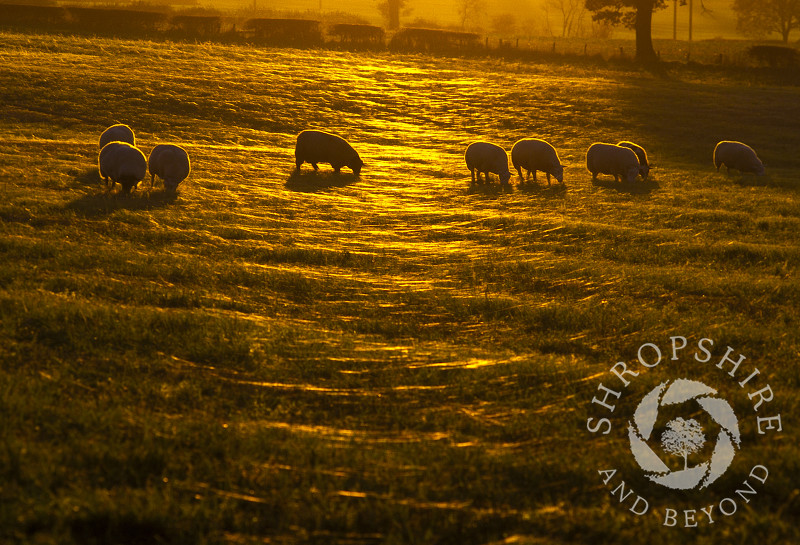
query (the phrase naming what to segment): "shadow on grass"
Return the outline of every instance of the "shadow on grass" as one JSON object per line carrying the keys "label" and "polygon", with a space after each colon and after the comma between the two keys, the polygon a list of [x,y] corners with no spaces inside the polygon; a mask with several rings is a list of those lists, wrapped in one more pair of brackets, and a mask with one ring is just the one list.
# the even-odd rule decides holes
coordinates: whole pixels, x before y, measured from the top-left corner
{"label": "shadow on grass", "polygon": [[141,182],[138,189],[132,190],[130,194],[123,194],[118,183],[114,190],[109,190],[110,186],[106,186],[97,169],[93,167],[75,175],[75,180],[83,186],[95,187],[99,189],[99,193],[86,195],[68,203],[66,209],[72,210],[86,217],[96,217],[110,214],[120,209],[133,210],[144,210],[163,207],[173,203],[177,197],[176,193],[168,192],[162,189],[154,191],[149,187],[147,178]]}
{"label": "shadow on grass", "polygon": [[75,180],[82,185],[91,186],[104,186],[104,182],[99,173],[97,167],[94,167],[83,172],[70,172],[70,174],[75,174]]}
{"label": "shadow on grass", "polygon": [[566,193],[567,189],[565,184],[554,183],[548,186],[537,182],[528,180],[520,182],[518,186],[518,190],[523,193],[541,195],[541,196],[552,197],[562,196]]}
{"label": "shadow on grass", "polygon": [[470,195],[482,195],[490,197],[496,197],[503,194],[510,194],[514,192],[514,187],[510,183],[506,184],[487,182],[479,182],[475,183],[471,182],[467,194]]}
{"label": "shadow on grass", "polygon": [[624,182],[618,182],[613,180],[603,179],[598,179],[591,183],[595,186],[615,190],[621,193],[636,194],[648,194],[655,190],[661,188],[657,181],[650,177],[648,180],[638,180],[632,183]]}
{"label": "shadow on grass", "polygon": [[286,189],[293,191],[311,193],[328,189],[345,187],[359,180],[360,176],[350,173],[336,173],[332,171],[320,172],[322,171],[302,171],[294,170],[289,176],[285,184]]}
{"label": "shadow on grass", "polygon": [[74,211],[86,217],[95,217],[108,215],[118,210],[148,210],[165,207],[175,202],[178,194],[162,190],[152,191],[133,190],[130,195],[119,192],[102,193],[83,196],[67,204],[66,208]]}
{"label": "shadow on grass", "polygon": [[81,543],[131,544],[171,542],[175,537],[175,533],[166,520],[162,520],[155,516],[127,514],[98,513],[74,520],[70,522],[70,528],[73,539]]}
{"label": "shadow on grass", "polygon": [[773,188],[777,188],[794,191],[800,191],[800,182],[796,179],[790,177],[772,176],[769,172],[761,176],[755,174],[730,172],[731,173],[720,172],[720,175],[724,176],[727,180],[737,185],[744,187]]}

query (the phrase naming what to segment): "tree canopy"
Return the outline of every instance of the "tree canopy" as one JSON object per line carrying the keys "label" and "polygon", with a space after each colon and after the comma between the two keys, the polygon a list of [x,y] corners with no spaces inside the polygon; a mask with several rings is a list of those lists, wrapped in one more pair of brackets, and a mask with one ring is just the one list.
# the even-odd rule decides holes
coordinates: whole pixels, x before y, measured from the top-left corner
{"label": "tree canopy", "polygon": [[662,436],[662,445],[667,452],[684,458],[684,469],[688,468],[688,456],[698,451],[702,448],[706,441],[702,428],[698,422],[693,419],[685,420],[680,417],[667,423],[667,429]]}
{"label": "tree canopy", "polygon": [[592,18],[596,21],[601,21],[614,25],[623,25],[636,30],[636,59],[642,62],[655,62],[657,58],[652,42],[652,15],[655,10],[666,7],[666,0],[586,0],[586,8],[593,13]]}
{"label": "tree canopy", "polygon": [[800,28],[800,0],[734,0],[733,9],[737,15],[737,29],[741,32],[748,35],[761,36],[774,32],[781,34],[784,43],[788,42],[790,32],[794,29]]}

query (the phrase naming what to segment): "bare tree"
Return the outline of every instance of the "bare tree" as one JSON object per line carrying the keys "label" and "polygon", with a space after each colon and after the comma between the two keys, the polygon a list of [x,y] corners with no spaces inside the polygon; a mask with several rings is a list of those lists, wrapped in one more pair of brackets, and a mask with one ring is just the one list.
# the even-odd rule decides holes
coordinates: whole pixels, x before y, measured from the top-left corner
{"label": "bare tree", "polygon": [[551,10],[561,17],[561,37],[569,37],[575,34],[581,26],[586,12],[586,5],[585,0],[546,0],[543,6],[548,23],[548,29]]}
{"label": "bare tree", "polygon": [[763,36],[772,32],[778,32],[782,37],[784,43],[788,43],[790,32],[794,29],[800,28],[800,0],[734,0],[733,9],[737,15],[737,28],[742,34],[757,36]]}
{"label": "bare tree", "polygon": [[467,26],[467,22],[478,18],[481,14],[485,12],[486,6],[485,0],[457,0],[456,6],[458,15],[461,22],[461,26],[462,30],[465,30]]}
{"label": "bare tree", "polygon": [[667,423],[667,430],[661,435],[661,443],[665,451],[676,456],[683,456],[684,460],[684,469],[688,468],[688,456],[698,451],[702,448],[706,441],[702,428],[698,422],[694,419],[684,420],[681,416]]}

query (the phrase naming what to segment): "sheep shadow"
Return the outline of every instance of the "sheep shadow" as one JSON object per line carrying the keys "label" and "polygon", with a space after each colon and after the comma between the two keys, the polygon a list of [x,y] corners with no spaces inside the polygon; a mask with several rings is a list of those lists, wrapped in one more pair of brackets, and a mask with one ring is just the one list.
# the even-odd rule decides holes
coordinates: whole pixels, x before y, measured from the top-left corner
{"label": "sheep shadow", "polygon": [[113,192],[85,195],[66,204],[65,208],[85,217],[100,217],[109,215],[119,210],[149,210],[166,207],[174,203],[178,197],[177,193],[162,190],[150,191],[135,191],[129,194],[118,192]]}
{"label": "sheep shadow", "polygon": [[101,178],[97,167],[93,167],[82,172],[75,172],[74,178],[78,183],[82,185],[93,186],[102,186],[104,183],[103,179]]}
{"label": "sheep shadow", "polygon": [[748,173],[732,173],[720,172],[720,175],[725,176],[726,180],[741,187],[758,188],[768,189],[769,188],[780,188],[786,190],[800,191],[800,183],[793,177],[773,176],[769,173],[763,175],[759,175]]}
{"label": "sheep shadow", "polygon": [[502,194],[510,194],[514,192],[514,187],[510,183],[506,184],[487,182],[471,182],[467,192],[468,195],[481,195],[491,197],[496,197]]}
{"label": "sheep shadow", "polygon": [[312,193],[327,190],[333,188],[340,188],[345,187],[359,180],[361,176],[351,173],[336,173],[332,171],[320,172],[322,171],[309,171],[293,170],[286,181],[285,186],[288,190],[306,193]]}
{"label": "sheep shadow", "polygon": [[[106,182],[100,175],[97,167],[84,170],[83,172],[75,171],[70,172],[77,184],[84,186],[95,187],[99,187],[107,192],[112,191],[111,182],[106,183]],[[145,177],[137,186],[138,190],[148,191],[152,190],[152,186],[150,184],[150,178],[147,174]],[[119,188],[119,183],[114,187]]]}
{"label": "sheep shadow", "polygon": [[523,193],[552,197],[563,196],[567,190],[566,184],[562,183],[554,183],[548,186],[530,180],[526,181],[522,180],[517,187],[519,191]]}
{"label": "sheep shadow", "polygon": [[650,177],[646,180],[638,180],[631,183],[622,181],[618,182],[614,180],[602,179],[593,180],[592,185],[596,187],[600,187],[614,190],[620,193],[635,194],[648,194],[655,190],[661,188],[657,181]]}

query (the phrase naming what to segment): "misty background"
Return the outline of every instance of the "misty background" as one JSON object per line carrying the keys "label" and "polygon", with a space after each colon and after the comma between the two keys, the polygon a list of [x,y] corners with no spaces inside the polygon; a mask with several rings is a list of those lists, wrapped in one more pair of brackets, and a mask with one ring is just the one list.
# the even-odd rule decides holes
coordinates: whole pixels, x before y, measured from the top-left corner
{"label": "misty background", "polygon": [[[584,8],[585,0],[406,0],[401,15],[401,26],[427,26],[472,31],[508,37],[545,36],[629,38],[633,36],[633,31],[621,27],[601,28],[591,20],[591,13]],[[377,25],[386,25],[378,6],[381,0],[230,0],[205,3],[201,0],[195,5],[227,11],[263,10],[298,16],[315,16],[323,18],[333,13],[350,13],[362,22]],[[718,38],[739,39],[744,38],[736,29],[736,17],[731,7],[733,0],[693,0],[692,39],[697,40]],[[673,38],[674,6],[671,0],[667,8],[653,13],[653,38]],[[678,1],[677,14],[677,39],[689,40],[689,5],[681,6]]]}

